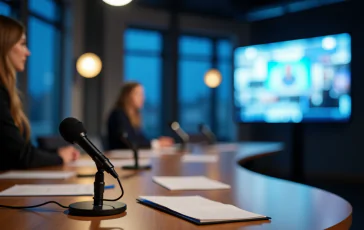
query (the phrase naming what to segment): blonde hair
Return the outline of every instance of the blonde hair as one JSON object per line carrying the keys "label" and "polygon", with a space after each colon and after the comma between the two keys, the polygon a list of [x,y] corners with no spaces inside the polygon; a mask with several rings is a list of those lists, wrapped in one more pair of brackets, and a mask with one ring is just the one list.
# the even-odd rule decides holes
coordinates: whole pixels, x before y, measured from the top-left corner
{"label": "blonde hair", "polygon": [[25,32],[24,26],[19,22],[11,18],[0,15],[0,29],[1,27],[0,36],[0,82],[6,89],[10,99],[10,112],[15,124],[19,129],[22,135],[24,135],[28,142],[30,138],[30,126],[29,121],[24,112],[22,103],[20,99],[20,93],[16,86],[16,72],[14,68],[9,59],[8,54],[14,45],[20,40],[22,36]]}
{"label": "blonde hair", "polygon": [[122,87],[120,94],[115,104],[115,108],[118,108],[123,109],[130,121],[133,127],[138,128],[142,127],[141,126],[141,114],[139,110],[138,109],[134,109],[130,107],[130,96],[134,89],[141,85],[140,83],[136,82],[125,82]]}

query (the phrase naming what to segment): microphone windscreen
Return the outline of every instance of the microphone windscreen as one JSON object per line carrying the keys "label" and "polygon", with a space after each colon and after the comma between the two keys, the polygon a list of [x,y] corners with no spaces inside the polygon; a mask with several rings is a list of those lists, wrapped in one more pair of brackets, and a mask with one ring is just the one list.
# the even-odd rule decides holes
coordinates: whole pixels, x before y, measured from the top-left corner
{"label": "microphone windscreen", "polygon": [[171,128],[171,129],[175,131],[180,128],[180,126],[178,122],[174,121],[175,122],[170,122],[169,124]]}
{"label": "microphone windscreen", "polygon": [[80,134],[83,133],[87,134],[86,133],[86,131],[82,123],[78,120],[76,118],[68,117],[69,118],[65,118],[60,124],[59,127],[59,131],[62,137],[68,142],[72,143],[72,144],[78,141],[81,136]]}

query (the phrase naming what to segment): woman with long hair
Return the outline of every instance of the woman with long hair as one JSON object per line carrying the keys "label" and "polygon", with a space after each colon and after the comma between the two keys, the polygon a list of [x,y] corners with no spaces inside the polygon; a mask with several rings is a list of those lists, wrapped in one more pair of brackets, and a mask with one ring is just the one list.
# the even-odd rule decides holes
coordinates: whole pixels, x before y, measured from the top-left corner
{"label": "woman with long hair", "polygon": [[173,145],[174,143],[173,139],[169,137],[160,137],[159,139],[149,140],[143,133],[141,125],[142,124],[141,111],[144,105],[144,88],[139,82],[125,82],[122,87],[120,94],[110,115],[108,121],[108,139],[109,149],[125,149],[129,147],[123,140],[123,135],[127,135],[129,140],[139,148],[150,148],[167,147]]}
{"label": "woman with long hair", "polygon": [[79,155],[79,151],[70,146],[58,149],[56,153],[46,152],[36,148],[30,143],[30,133],[31,133],[29,121],[23,110],[22,105],[16,83],[16,73],[24,71],[26,59],[30,56],[30,52],[27,47],[26,41],[25,28],[20,22],[8,17],[0,15],[0,170],[4,170],[22,168],[29,168],[45,166],[58,165],[77,159]]}

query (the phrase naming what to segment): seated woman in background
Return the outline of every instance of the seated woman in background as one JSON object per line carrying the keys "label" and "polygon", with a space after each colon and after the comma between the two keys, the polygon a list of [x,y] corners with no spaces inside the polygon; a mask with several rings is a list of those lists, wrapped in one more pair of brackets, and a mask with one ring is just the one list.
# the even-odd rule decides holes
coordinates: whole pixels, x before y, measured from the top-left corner
{"label": "seated woman in background", "polygon": [[127,134],[129,140],[139,148],[155,148],[172,146],[174,143],[173,139],[169,137],[161,137],[156,140],[149,140],[143,133],[141,129],[141,110],[144,104],[144,90],[143,86],[136,82],[126,82],[122,87],[120,95],[115,104],[115,106],[108,119],[108,139],[109,149],[125,149],[130,147],[123,141],[123,135]]}
{"label": "seated woman in background", "polygon": [[42,151],[31,145],[30,138],[30,128],[29,121],[24,113],[16,84],[16,72],[23,72],[26,60],[30,53],[26,45],[25,29],[19,22],[7,17],[0,15],[0,170],[20,169],[45,166],[60,165],[74,160],[79,157],[79,151],[71,146],[58,149],[56,153]]}

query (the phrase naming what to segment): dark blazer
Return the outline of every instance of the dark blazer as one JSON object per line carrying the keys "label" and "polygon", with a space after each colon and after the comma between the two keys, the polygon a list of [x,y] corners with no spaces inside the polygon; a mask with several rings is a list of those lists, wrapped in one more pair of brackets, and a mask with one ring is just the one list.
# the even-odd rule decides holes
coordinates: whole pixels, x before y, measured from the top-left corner
{"label": "dark blazer", "polygon": [[10,112],[10,100],[8,92],[0,82],[0,170],[22,169],[45,166],[59,165],[63,163],[62,158],[53,152],[48,152],[42,151],[34,147],[31,143],[26,141],[24,137],[20,132],[18,128],[15,124]]}
{"label": "dark blazer", "polygon": [[130,148],[122,141],[123,132],[127,132],[129,140],[139,148],[150,148],[151,146],[150,140],[144,135],[141,129],[137,129],[133,127],[130,121],[125,112],[121,109],[114,109],[111,113],[108,120],[108,146],[110,150],[115,149],[126,149]]}

